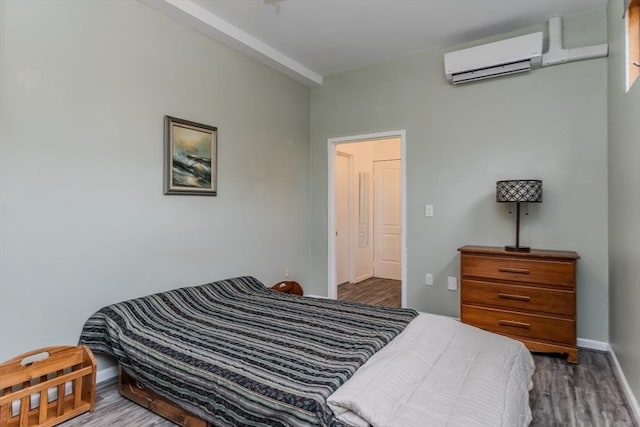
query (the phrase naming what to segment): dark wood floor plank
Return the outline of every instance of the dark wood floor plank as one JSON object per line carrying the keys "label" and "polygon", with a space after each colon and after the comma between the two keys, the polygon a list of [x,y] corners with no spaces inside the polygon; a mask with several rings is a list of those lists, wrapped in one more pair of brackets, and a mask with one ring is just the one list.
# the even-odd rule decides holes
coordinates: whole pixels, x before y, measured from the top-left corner
{"label": "dark wood floor plank", "polygon": [[86,413],[82,415],[63,423],[64,427],[102,427],[104,426],[115,427],[133,426],[138,427],[173,427],[175,424],[120,396],[118,389],[116,380],[110,380],[97,386],[96,405],[96,410],[91,413]]}
{"label": "dark wood floor plank", "polygon": [[606,426],[635,426],[634,422],[614,373],[612,360],[608,353],[580,349],[580,365],[567,364],[565,358],[546,355],[534,355],[536,368],[533,379],[534,387],[530,395],[530,400],[533,416],[532,426],[546,427],[555,426],[595,427]]}
{"label": "dark wood floor plank", "polygon": [[373,277],[357,283],[346,283],[338,286],[338,300],[349,301],[364,303],[379,306],[396,307],[401,307],[401,281],[388,279],[377,278]]}

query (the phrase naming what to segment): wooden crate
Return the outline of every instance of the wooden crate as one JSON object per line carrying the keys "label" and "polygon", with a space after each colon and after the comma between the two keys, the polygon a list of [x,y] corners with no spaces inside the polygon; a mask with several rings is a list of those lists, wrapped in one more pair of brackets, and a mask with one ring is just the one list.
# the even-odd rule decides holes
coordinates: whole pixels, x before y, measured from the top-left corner
{"label": "wooden crate", "polygon": [[86,347],[57,346],[44,348],[26,353],[0,364],[0,427],[53,426],[88,411],[94,411],[95,405],[96,361],[90,350]]}

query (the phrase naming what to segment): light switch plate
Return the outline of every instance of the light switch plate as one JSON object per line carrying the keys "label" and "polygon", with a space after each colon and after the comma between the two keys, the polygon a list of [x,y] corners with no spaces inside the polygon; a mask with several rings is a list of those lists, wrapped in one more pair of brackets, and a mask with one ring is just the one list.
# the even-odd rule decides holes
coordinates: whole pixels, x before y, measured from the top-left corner
{"label": "light switch plate", "polygon": [[428,286],[433,286],[433,275],[431,274],[426,274],[425,279],[425,284]]}
{"label": "light switch plate", "polygon": [[448,279],[448,289],[454,291],[458,289],[458,284],[457,277],[453,276],[449,276]]}
{"label": "light switch plate", "polygon": [[434,215],[434,206],[431,204],[426,204],[425,207],[425,217],[433,217]]}

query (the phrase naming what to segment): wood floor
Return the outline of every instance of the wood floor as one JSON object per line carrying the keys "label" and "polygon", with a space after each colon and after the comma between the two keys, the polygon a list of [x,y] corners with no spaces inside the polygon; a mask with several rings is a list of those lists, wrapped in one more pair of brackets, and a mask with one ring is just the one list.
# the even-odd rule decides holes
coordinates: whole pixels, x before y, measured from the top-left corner
{"label": "wood floor", "polygon": [[[580,351],[580,365],[569,365],[563,358],[544,355],[534,355],[536,368],[533,379],[534,387],[530,394],[530,403],[533,415],[532,427],[609,427],[636,426],[633,422],[631,416],[613,372],[612,361],[607,353],[585,350]],[[103,426],[116,427],[124,426],[147,427],[151,426],[164,427],[175,426],[172,423],[123,398],[118,394],[116,381],[109,381],[98,386],[96,410],[92,413],[84,414],[63,424],[66,427],[99,427]]]}
{"label": "wood floor", "polygon": [[397,307],[401,307],[401,281],[388,279],[376,278],[375,277],[356,283],[346,283],[338,286],[338,300],[351,301],[365,303],[378,306]]}
{"label": "wood floor", "polygon": [[534,355],[536,369],[533,377],[534,387],[530,393],[530,403],[533,415],[531,426],[541,427],[556,426],[594,427],[607,426],[638,426],[634,422],[620,386],[615,376],[611,356],[607,353],[580,349],[579,355],[580,361],[579,365],[567,364],[564,358],[545,355]]}

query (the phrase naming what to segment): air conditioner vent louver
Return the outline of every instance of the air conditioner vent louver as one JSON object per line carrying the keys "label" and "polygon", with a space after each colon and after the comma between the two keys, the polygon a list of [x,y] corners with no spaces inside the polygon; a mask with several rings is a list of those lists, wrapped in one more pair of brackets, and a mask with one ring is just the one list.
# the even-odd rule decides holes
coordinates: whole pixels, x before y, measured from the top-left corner
{"label": "air conditioner vent louver", "polygon": [[532,69],[530,60],[487,68],[461,73],[453,75],[451,83],[456,84],[460,84],[468,82],[492,78],[512,74],[530,71]]}

